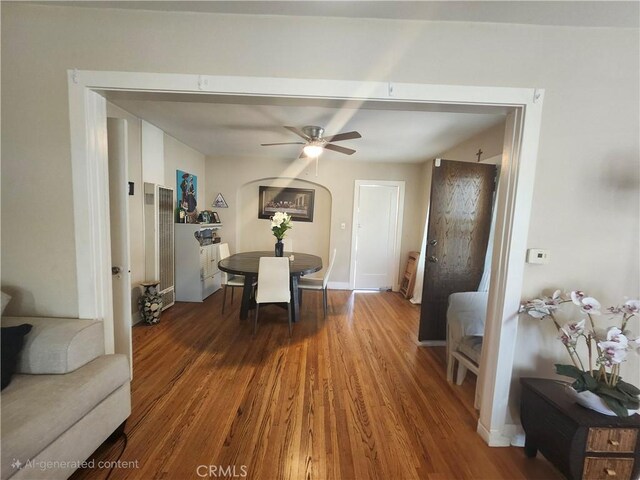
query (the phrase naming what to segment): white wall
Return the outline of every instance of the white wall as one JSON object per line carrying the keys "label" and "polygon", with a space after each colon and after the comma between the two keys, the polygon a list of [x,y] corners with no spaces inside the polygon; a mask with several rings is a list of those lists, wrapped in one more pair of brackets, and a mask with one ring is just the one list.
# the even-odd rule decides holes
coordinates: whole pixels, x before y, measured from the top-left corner
{"label": "white wall", "polygon": [[210,203],[205,203],[205,186],[206,182],[205,163],[205,155],[170,136],[164,133],[164,185],[174,189],[174,205],[177,209],[177,195],[179,188],[175,171],[180,170],[197,176],[197,211],[210,210]]}
{"label": "white wall", "polygon": [[[224,241],[228,242],[232,251],[248,250],[261,245],[265,248],[273,248],[269,234],[268,221],[257,219],[258,185],[270,185],[257,179],[279,179],[278,186],[290,185],[295,187],[316,189],[316,218],[312,224],[296,223],[289,236],[293,239],[294,249],[304,241],[309,253],[314,253],[323,257],[323,263],[327,265],[330,248],[338,250],[331,280],[332,284],[346,289],[349,281],[353,203],[355,180],[398,180],[406,182],[404,220],[399,271],[403,269],[409,251],[419,249],[420,241],[423,187],[420,175],[422,164],[401,164],[352,162],[320,156],[318,176],[315,175],[315,163],[303,160],[274,160],[247,158],[221,158],[207,157],[207,205],[211,204],[218,193],[222,193],[229,205],[229,209],[213,209],[219,212],[224,226],[220,233]],[[340,228],[341,222],[346,224],[345,231]]]}
{"label": "white wall", "polygon": [[451,160],[475,163],[478,161],[477,152],[482,151],[480,163],[499,164],[502,156],[505,127],[505,122],[500,123],[481,132],[445,151],[436,156],[446,160]]}
{"label": "white wall", "polygon": [[[524,295],[535,296],[543,289],[581,287],[606,303],[640,295],[638,234],[640,213],[639,117],[640,45],[638,29],[588,28],[453,22],[390,21],[385,20],[201,14],[79,8],[6,3],[2,5],[2,286],[18,299],[9,305],[8,314],[77,315],[77,304],[66,71],[73,68],[103,70],[343,79],[488,86],[541,87],[546,89],[529,240],[530,246],[551,249],[553,262],[546,266],[526,266]],[[531,339],[540,333],[537,323],[521,321],[518,361],[537,374],[547,374],[550,360]],[[308,43],[299,39],[312,38],[322,43],[311,62],[300,61],[308,57]],[[338,178],[336,189],[346,196],[352,191],[351,182]],[[331,221],[350,221],[350,214],[339,212]],[[221,191],[229,201],[224,182],[206,192]],[[25,212],[44,212],[37,220]],[[357,169],[344,163],[333,167]],[[544,341],[554,343],[553,336],[547,335]],[[333,208],[340,204],[333,194]]]}
{"label": "white wall", "polygon": [[146,121],[141,120],[141,152],[143,181],[146,183],[160,184],[161,186],[165,181],[164,156],[164,131]]}

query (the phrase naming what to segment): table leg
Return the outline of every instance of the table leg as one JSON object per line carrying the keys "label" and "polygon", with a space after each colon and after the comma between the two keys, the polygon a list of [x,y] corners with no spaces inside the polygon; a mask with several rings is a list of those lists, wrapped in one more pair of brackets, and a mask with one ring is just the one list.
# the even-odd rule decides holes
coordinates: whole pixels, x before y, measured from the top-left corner
{"label": "table leg", "polygon": [[245,277],[241,304],[240,315],[240,319],[245,320],[248,318],[249,311],[251,306],[253,285],[255,277],[251,275],[245,275]]}
{"label": "table leg", "polygon": [[298,278],[296,275],[292,275],[290,281],[291,302],[290,300],[291,308],[292,322],[297,322],[298,318],[299,306],[299,297],[298,282]]}

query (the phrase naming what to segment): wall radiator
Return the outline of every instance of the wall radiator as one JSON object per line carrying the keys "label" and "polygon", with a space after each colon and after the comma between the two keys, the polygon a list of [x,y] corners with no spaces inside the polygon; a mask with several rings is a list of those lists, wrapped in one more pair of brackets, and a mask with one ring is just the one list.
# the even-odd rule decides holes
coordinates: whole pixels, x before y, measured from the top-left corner
{"label": "wall radiator", "polygon": [[174,228],[173,196],[174,192],[172,188],[150,183],[144,183],[145,197],[145,275],[149,281],[160,281],[159,289],[163,300],[163,311],[175,303],[174,240]]}

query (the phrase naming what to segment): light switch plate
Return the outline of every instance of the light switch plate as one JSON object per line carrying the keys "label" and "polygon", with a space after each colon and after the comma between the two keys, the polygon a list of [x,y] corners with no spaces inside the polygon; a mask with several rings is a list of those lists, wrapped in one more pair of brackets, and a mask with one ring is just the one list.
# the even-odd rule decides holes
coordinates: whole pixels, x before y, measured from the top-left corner
{"label": "light switch plate", "polygon": [[548,264],[550,261],[550,250],[542,249],[527,249],[527,255],[526,259],[527,263],[536,264]]}

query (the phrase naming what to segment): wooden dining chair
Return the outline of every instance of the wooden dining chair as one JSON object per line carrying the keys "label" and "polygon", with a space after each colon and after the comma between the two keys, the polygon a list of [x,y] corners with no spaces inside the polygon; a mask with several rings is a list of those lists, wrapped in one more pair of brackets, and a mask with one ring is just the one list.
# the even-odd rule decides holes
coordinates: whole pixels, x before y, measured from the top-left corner
{"label": "wooden dining chair", "polygon": [[289,259],[286,257],[261,257],[259,262],[258,277],[258,284],[256,292],[256,309],[254,325],[254,336],[257,331],[257,327],[260,304],[269,303],[286,303],[288,311],[289,337],[292,333],[292,318],[290,300],[291,300],[290,285],[290,274]]}
{"label": "wooden dining chair", "polygon": [[[231,287],[231,302],[233,303],[234,288],[244,288],[245,277],[242,275],[229,274],[221,271],[221,283],[223,286],[223,293],[222,314],[224,314],[226,297],[228,287]],[[221,243],[219,246],[219,261],[230,256],[229,248],[227,243]],[[255,287],[256,283],[255,281],[253,285]]]}
{"label": "wooden dining chair", "polygon": [[302,290],[315,290],[317,291],[322,290],[323,296],[323,307],[324,317],[326,319],[328,307],[327,288],[328,282],[335,260],[338,249],[334,249],[331,254],[331,255],[328,267],[322,279],[301,277],[298,282],[298,286],[300,293],[300,301],[302,298]]}

